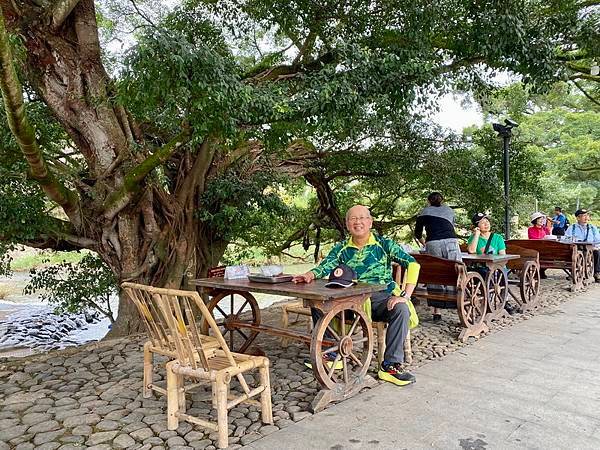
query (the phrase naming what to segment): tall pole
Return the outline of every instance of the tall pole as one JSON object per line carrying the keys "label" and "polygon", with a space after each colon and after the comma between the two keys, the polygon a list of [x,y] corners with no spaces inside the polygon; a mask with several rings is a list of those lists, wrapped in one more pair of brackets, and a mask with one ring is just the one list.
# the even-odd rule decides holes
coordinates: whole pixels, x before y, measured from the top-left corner
{"label": "tall pole", "polygon": [[504,187],[505,209],[504,227],[505,235],[505,239],[510,239],[510,202],[509,189],[510,185],[509,172],[509,148],[510,134],[505,134],[503,137],[503,156],[504,178]]}

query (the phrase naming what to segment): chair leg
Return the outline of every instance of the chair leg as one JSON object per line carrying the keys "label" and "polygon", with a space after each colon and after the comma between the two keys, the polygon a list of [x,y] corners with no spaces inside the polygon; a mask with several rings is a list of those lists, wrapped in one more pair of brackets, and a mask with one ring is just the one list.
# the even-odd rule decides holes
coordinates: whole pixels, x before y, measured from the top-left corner
{"label": "chair leg", "polygon": [[184,377],[179,375],[178,380],[178,400],[179,410],[182,414],[186,412],[186,402],[184,384]]}
{"label": "chair leg", "polygon": [[212,406],[216,411],[217,407],[217,393],[216,382],[211,382],[212,401]]}
{"label": "chair leg", "polygon": [[409,364],[412,363],[413,357],[412,353],[411,338],[411,332],[412,331],[408,330],[408,333],[404,343],[404,348],[405,362]]}
{"label": "chair leg", "polygon": [[143,398],[149,398],[152,396],[153,374],[153,353],[150,351],[151,343],[149,341],[144,344],[143,349],[144,354],[143,373]]}
{"label": "chair leg", "polygon": [[173,365],[176,361],[172,361],[166,364],[167,392],[167,424],[168,430],[176,430],[179,425],[178,413],[179,409],[179,376],[173,372]]}
{"label": "chair leg", "polygon": [[[283,329],[288,329],[289,323],[289,315],[285,305],[282,308],[282,320],[281,325]],[[288,345],[288,338],[282,336],[281,341],[281,346],[285,349]]]}
{"label": "chair leg", "polygon": [[215,383],[216,387],[217,416],[218,434],[219,434],[218,441],[218,448],[228,448],[228,424],[227,395],[228,387],[222,378],[218,378]]}
{"label": "chair leg", "polygon": [[268,362],[265,365],[259,368],[260,380],[261,384],[264,388],[261,394],[261,408],[262,422],[266,424],[273,424],[272,407],[271,391],[270,382],[269,365]]}
{"label": "chair leg", "polygon": [[378,351],[377,353],[378,367],[382,366],[385,349],[386,331],[386,324],[383,322],[374,322],[377,332],[377,339]]}

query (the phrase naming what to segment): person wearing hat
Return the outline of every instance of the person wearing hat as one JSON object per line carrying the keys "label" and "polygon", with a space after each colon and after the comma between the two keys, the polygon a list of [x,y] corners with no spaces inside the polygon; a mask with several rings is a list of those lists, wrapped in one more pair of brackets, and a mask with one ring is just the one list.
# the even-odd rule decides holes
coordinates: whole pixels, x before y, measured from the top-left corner
{"label": "person wearing hat", "polygon": [[[365,206],[355,205],[346,212],[346,224],[350,237],[336,244],[329,253],[318,266],[303,274],[295,276],[293,281],[297,283],[309,283],[316,279],[329,276],[329,285],[336,282],[341,287],[355,281],[374,284],[386,285],[386,290],[372,294],[370,299],[372,320],[388,322],[384,360],[378,372],[379,378],[399,386],[404,386],[415,382],[415,377],[403,368],[404,358],[404,342],[408,333],[410,316],[409,304],[410,298],[417,283],[420,266],[413,257],[405,252],[400,245],[388,238],[379,235],[371,231],[373,220],[369,210]],[[396,284],[392,276],[391,262],[395,262],[407,270],[405,291]],[[313,309],[313,320],[318,318],[320,312]]]}
{"label": "person wearing hat", "polygon": [[[544,239],[546,236],[551,234],[550,226],[549,224],[550,220],[541,212],[534,212],[531,216],[531,225],[528,229],[528,239],[535,240]],[[545,280],[547,277],[545,268],[540,268],[540,277]]]}
{"label": "person wearing hat", "polygon": [[472,216],[473,232],[467,241],[468,247],[468,253],[475,254],[481,254],[504,255],[506,252],[506,246],[502,235],[491,232],[491,223],[488,216],[483,213],[477,213]]}
{"label": "person wearing hat", "polygon": [[568,227],[565,233],[565,237],[570,237],[574,241],[595,243],[593,252],[594,258],[594,276],[596,282],[600,282],[600,233],[595,225],[589,223],[590,219],[590,211],[586,209],[578,209],[575,213],[577,222]]}
{"label": "person wearing hat", "polygon": [[[502,255],[506,254],[506,246],[502,235],[491,231],[491,223],[488,216],[483,213],[476,213],[472,218],[472,223],[474,228],[473,233],[469,238],[467,242],[468,246],[468,253],[475,254]],[[511,316],[515,312],[517,308],[511,305],[507,301],[505,305],[505,309]],[[476,270],[482,274],[485,280],[488,269],[485,267],[478,267]]]}
{"label": "person wearing hat", "polygon": [[543,239],[547,236],[551,234],[551,228],[550,230],[549,220],[546,215],[540,212],[535,212],[530,216],[531,221],[531,225],[528,229],[528,239],[534,240]]}

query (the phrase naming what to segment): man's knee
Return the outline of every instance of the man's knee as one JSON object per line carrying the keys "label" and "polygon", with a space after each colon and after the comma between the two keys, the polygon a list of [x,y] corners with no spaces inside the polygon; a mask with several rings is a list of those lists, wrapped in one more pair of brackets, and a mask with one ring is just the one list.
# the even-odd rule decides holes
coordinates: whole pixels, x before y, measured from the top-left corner
{"label": "man's knee", "polygon": [[390,315],[392,320],[395,318],[402,318],[408,320],[410,316],[410,311],[408,306],[407,303],[399,303],[394,306],[394,307]]}

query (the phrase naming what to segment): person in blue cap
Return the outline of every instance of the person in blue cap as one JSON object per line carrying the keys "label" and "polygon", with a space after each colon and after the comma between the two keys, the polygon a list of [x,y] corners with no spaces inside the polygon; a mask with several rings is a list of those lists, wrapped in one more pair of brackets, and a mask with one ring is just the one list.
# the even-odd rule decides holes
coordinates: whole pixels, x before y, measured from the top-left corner
{"label": "person in blue cap", "polygon": [[[319,265],[306,273],[295,276],[293,281],[297,283],[309,283],[316,279],[329,276],[331,283],[337,269],[341,277],[345,271],[340,265],[344,265],[355,271],[357,281],[375,284],[385,284],[388,288],[371,296],[371,316],[374,321],[384,321],[388,323],[384,360],[378,372],[379,378],[399,386],[404,386],[415,382],[415,377],[403,368],[404,358],[404,350],[403,345],[409,330],[410,312],[408,302],[417,283],[420,266],[413,257],[405,252],[400,245],[388,238],[383,237],[371,231],[373,220],[369,210],[365,206],[357,205],[349,209],[346,215],[346,224],[350,237],[336,244]],[[407,270],[407,283],[404,291],[397,285],[392,276],[391,262],[395,262]]]}

